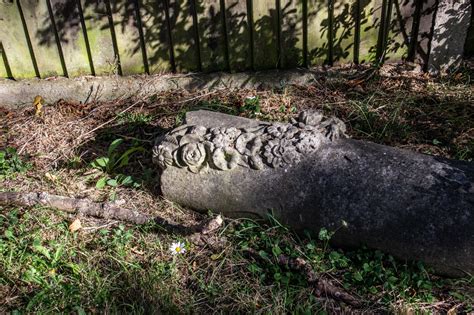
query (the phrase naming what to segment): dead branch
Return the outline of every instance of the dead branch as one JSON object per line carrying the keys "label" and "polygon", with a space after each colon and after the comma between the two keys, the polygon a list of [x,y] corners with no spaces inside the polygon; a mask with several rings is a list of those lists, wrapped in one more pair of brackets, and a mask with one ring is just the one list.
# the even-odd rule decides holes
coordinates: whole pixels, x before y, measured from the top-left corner
{"label": "dead branch", "polygon": [[263,261],[267,263],[275,263],[290,270],[293,270],[302,273],[305,277],[309,285],[313,287],[317,296],[325,296],[345,303],[354,307],[360,307],[361,305],[360,301],[356,298],[348,293],[343,289],[332,284],[329,280],[317,275],[314,271],[312,267],[307,261],[300,257],[294,258],[289,257],[282,254],[274,261],[270,259],[262,257],[255,249],[247,248],[244,252],[256,260]]}
{"label": "dead branch", "polygon": [[114,203],[106,202],[100,203],[96,203],[86,199],[79,199],[62,196],[54,195],[44,192],[32,192],[28,193],[16,192],[0,192],[0,205],[32,206],[39,205],[59,209],[66,212],[107,219],[115,219],[129,222],[137,224],[144,224],[153,220],[153,217],[133,210],[123,208],[118,206]]}
{"label": "dead branch", "polygon": [[153,223],[182,232],[186,234],[200,234],[204,235],[213,233],[222,226],[223,222],[222,217],[218,216],[204,223],[191,226],[186,226],[179,224],[158,216],[154,216],[142,213],[138,211],[121,207],[113,202],[103,202],[99,203],[86,199],[80,199],[50,194],[45,192],[0,192],[0,205],[9,205],[29,207],[39,205],[58,209],[69,213],[106,219],[111,219],[123,221],[139,225],[149,223]]}

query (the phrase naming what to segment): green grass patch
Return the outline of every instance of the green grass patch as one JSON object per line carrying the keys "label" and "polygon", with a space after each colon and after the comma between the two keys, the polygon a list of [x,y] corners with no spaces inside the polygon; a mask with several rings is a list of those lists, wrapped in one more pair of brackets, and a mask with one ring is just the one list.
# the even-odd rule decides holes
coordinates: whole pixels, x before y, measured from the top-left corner
{"label": "green grass patch", "polygon": [[[72,234],[68,229],[68,219],[63,213],[43,208],[22,209],[2,208],[0,218],[0,289],[4,295],[3,311],[51,313],[62,312],[124,312],[141,313],[161,311],[167,313],[203,312],[212,310],[219,312],[252,312],[275,313],[287,312],[312,313],[332,309],[334,302],[315,295],[302,274],[271,262],[281,254],[294,258],[301,257],[310,263],[317,273],[339,279],[346,290],[362,300],[366,309],[385,311],[399,307],[400,301],[416,310],[422,311],[428,306],[444,300],[461,305],[459,310],[471,312],[474,301],[469,294],[474,285],[473,279],[448,280],[434,276],[419,263],[402,262],[380,252],[364,249],[349,252],[333,249],[328,245],[331,233],[323,230],[317,238],[296,235],[277,222],[268,225],[249,220],[230,221],[219,235],[220,245],[197,247],[189,243],[186,254],[173,256],[168,248],[175,240],[185,240],[185,236],[173,234],[153,226],[133,227],[120,224],[101,228],[100,223],[88,222],[100,228],[84,229]],[[264,259],[255,260],[245,254],[248,248],[255,250]]]}

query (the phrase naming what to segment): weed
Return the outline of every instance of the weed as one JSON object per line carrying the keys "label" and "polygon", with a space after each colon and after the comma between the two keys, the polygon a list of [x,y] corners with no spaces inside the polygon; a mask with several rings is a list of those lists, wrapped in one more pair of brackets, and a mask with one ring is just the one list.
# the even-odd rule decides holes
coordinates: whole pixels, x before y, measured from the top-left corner
{"label": "weed", "polygon": [[108,185],[112,187],[115,187],[119,185],[136,185],[132,177],[121,174],[117,174],[117,171],[128,165],[131,156],[136,153],[146,151],[142,146],[134,146],[128,149],[124,152],[119,152],[118,147],[123,143],[123,139],[120,138],[113,141],[109,146],[107,156],[101,157],[94,160],[91,164],[92,167],[101,171],[105,174],[97,180],[96,187],[100,189]]}
{"label": "weed", "polygon": [[18,155],[16,149],[8,147],[4,150],[0,150],[0,179],[13,175],[15,173],[22,173],[28,170],[31,166],[30,164],[23,161],[21,159]]}
{"label": "weed", "polygon": [[118,115],[118,120],[119,124],[125,124],[129,123],[136,124],[147,124],[149,123],[153,120],[153,116],[149,114],[137,112],[126,112]]}
{"label": "weed", "polygon": [[258,115],[261,111],[260,100],[258,96],[253,96],[255,97],[249,97],[245,98],[243,106],[240,107],[239,110],[242,113],[247,113],[249,118],[250,117],[254,117]]}

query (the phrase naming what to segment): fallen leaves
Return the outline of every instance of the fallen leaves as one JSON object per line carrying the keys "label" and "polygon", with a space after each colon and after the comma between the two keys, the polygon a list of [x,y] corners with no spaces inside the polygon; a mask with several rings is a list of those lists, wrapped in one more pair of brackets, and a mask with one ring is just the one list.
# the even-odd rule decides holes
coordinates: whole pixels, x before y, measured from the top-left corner
{"label": "fallen leaves", "polygon": [[69,226],[70,233],[71,232],[73,233],[81,229],[82,228],[82,224],[79,218],[76,218]]}
{"label": "fallen leaves", "polygon": [[35,108],[35,116],[38,117],[42,117],[44,114],[42,110],[43,108],[43,103],[42,105],[43,99],[44,98],[40,95],[37,95],[34,99],[33,104],[34,110]]}

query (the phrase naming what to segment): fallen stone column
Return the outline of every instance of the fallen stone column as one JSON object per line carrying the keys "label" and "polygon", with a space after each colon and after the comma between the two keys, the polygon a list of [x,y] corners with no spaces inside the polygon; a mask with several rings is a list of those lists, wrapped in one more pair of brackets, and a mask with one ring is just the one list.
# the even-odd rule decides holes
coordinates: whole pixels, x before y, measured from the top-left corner
{"label": "fallen stone column", "polygon": [[474,274],[474,163],[445,159],[363,141],[348,139],[345,134],[345,125],[337,118],[324,119],[320,113],[303,113],[291,123],[266,123],[212,112],[198,111],[187,113],[185,125],[175,129],[157,141],[153,151],[153,158],[161,170],[161,189],[165,198],[200,211],[212,210],[233,217],[266,217],[270,212],[281,222],[299,231],[307,230],[317,234],[322,227],[336,232],[331,240],[334,246],[351,247],[366,246],[384,251],[401,259],[420,260],[442,274],[457,276],[469,273]]}

